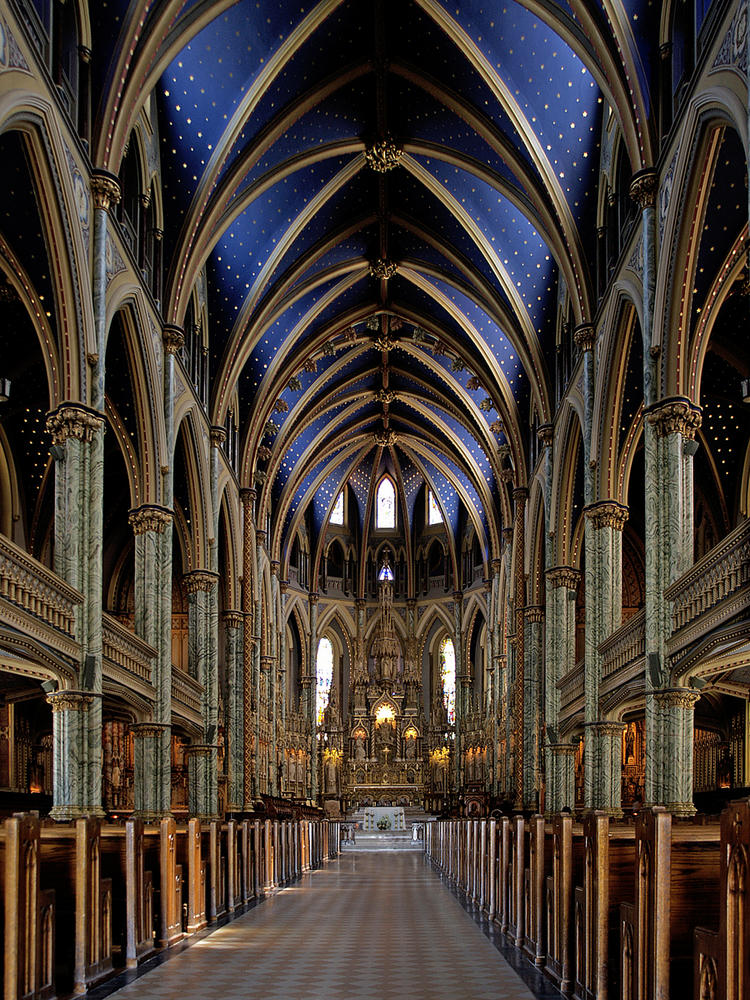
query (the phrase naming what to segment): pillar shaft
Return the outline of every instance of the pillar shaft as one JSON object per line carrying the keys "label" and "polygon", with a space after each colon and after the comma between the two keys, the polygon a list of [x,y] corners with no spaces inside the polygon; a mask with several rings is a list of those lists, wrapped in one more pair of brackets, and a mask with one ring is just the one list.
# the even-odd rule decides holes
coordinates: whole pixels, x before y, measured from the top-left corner
{"label": "pillar shaft", "polygon": [[551,814],[559,812],[564,808],[574,809],[573,760],[573,748],[562,744],[560,738],[560,697],[557,684],[575,665],[575,600],[581,574],[570,566],[550,567],[546,572],[546,621],[545,638],[546,646],[545,725],[547,736],[547,745],[545,754],[546,770],[546,811]]}

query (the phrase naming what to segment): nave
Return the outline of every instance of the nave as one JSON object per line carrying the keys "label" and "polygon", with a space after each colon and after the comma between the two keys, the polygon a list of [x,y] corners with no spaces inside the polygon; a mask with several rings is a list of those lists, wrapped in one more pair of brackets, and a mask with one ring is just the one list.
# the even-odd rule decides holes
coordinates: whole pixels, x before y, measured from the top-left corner
{"label": "nave", "polygon": [[[360,1000],[388,1000],[404,997],[428,1000],[531,1000],[534,996],[435,872],[422,851],[348,851],[318,870],[310,871],[245,914],[113,993],[106,987],[94,993],[97,998],[109,995],[115,1000],[243,1000],[261,995],[267,1000],[335,1000],[356,997]],[[544,996],[560,995],[549,986]]]}

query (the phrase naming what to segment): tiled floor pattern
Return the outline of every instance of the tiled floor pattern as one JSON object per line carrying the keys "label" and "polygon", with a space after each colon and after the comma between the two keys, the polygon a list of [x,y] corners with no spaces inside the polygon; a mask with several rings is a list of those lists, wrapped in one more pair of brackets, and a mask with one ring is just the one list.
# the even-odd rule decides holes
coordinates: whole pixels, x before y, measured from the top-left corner
{"label": "tiled floor pattern", "polygon": [[413,852],[350,852],[284,890],[110,996],[120,1000],[328,1000],[534,1000],[531,993],[420,854]]}

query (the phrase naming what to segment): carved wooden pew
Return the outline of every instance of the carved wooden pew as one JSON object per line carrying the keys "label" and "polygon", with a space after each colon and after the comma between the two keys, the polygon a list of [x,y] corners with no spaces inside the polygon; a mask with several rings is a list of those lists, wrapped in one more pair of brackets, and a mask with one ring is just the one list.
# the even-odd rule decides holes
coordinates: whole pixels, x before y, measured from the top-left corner
{"label": "carved wooden pew", "polygon": [[112,944],[113,964],[134,967],[154,950],[153,917],[153,893],[152,874],[145,866],[143,822],[131,819],[122,824],[108,824],[101,827],[100,847],[101,857],[101,875],[112,882]]}
{"label": "carved wooden pew", "polygon": [[619,989],[620,965],[619,957],[620,903],[633,903],[635,830],[632,826],[611,825],[607,813],[596,811],[586,816],[584,823],[584,859],[583,886],[576,886],[574,898],[575,956],[575,973],[574,996],[579,1000],[606,1000],[609,995],[616,996]]}
{"label": "carved wooden pew", "polygon": [[112,971],[112,882],[101,877],[101,837],[99,819],[80,818],[71,826],[40,826],[39,867],[41,889],[55,891],[55,980],[58,992],[83,993],[91,985]]}
{"label": "carved wooden pew", "polygon": [[525,905],[524,910],[524,950],[535,965],[543,966],[545,962],[546,921],[545,904],[545,878],[552,868],[553,839],[545,824],[544,817],[538,814],[531,817],[528,823],[528,863],[524,876]]}
{"label": "carved wooden pew", "polygon": [[546,940],[547,949],[545,971],[564,994],[571,993],[573,982],[574,906],[574,885],[583,885],[584,847],[583,826],[574,822],[570,814],[558,814],[553,819],[551,835],[552,848],[551,871],[545,880]]}
{"label": "carved wooden pew", "polygon": [[694,930],[693,1000],[744,1000],[750,991],[750,799],[730,803],[722,813],[720,829],[719,909],[718,932],[700,927]]}
{"label": "carved wooden pew", "polygon": [[0,917],[5,957],[2,981],[3,995],[6,1000],[49,1000],[55,996],[55,894],[53,889],[40,890],[40,822],[37,815],[20,814],[6,820],[0,832],[0,886],[4,900]]}
{"label": "carved wooden pew", "polygon": [[684,996],[690,994],[692,975],[692,931],[699,919],[718,917],[719,853],[719,828],[717,824],[700,826],[675,822],[665,809],[657,807],[640,812],[636,821],[634,867],[634,900],[632,905],[622,905],[620,909],[620,995],[623,1000],[647,1000],[651,997]]}

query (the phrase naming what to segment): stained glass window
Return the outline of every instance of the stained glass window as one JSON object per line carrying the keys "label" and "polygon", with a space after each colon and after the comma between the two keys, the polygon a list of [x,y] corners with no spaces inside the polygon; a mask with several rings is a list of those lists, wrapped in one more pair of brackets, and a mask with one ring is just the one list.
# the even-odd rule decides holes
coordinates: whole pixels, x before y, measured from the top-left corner
{"label": "stained glass window", "polygon": [[376,527],[380,529],[396,528],[396,502],[395,489],[393,483],[388,477],[384,477],[378,486],[376,502]]}
{"label": "stained glass window", "polygon": [[445,637],[442,641],[439,648],[439,658],[440,674],[443,692],[443,700],[447,711],[448,721],[451,725],[455,723],[455,705],[456,683],[455,651],[453,642],[449,637]]}
{"label": "stained glass window", "polygon": [[316,666],[316,717],[318,725],[322,724],[324,711],[328,705],[331,685],[333,680],[333,648],[330,640],[325,637],[319,641],[318,646]]}
{"label": "stained glass window", "polygon": [[344,525],[344,493],[343,491],[339,493],[331,512],[330,519],[330,524],[340,525]]}
{"label": "stained glass window", "polygon": [[431,490],[428,490],[428,525],[434,525],[443,523],[443,517],[435,496]]}

